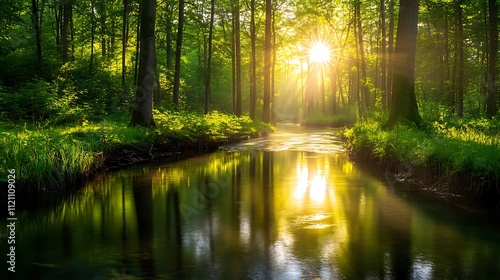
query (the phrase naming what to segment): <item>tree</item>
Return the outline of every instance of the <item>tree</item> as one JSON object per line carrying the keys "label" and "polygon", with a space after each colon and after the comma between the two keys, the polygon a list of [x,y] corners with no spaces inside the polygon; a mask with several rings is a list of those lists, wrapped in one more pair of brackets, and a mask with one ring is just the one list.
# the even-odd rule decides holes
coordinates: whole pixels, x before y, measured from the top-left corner
{"label": "tree", "polygon": [[174,79],[173,99],[173,103],[177,106],[179,105],[180,85],[180,74],[182,49],[182,45],[184,25],[184,0],[179,0],[178,28],[176,44],[175,62]]}
{"label": "tree", "polygon": [[395,23],[394,16],[394,7],[395,5],[394,0],[389,0],[389,10],[388,45],[388,58],[387,77],[387,81],[386,85],[387,85],[386,93],[387,107],[390,108],[391,95],[392,91],[393,72],[394,58],[394,21]]}
{"label": "tree", "polygon": [[213,38],[214,17],[215,15],[215,0],[211,0],[210,17],[209,29],[208,42],[208,46],[207,63],[205,71],[205,104],[204,113],[207,114],[209,109],[209,105],[211,94],[211,78],[212,62],[213,42],[212,44]]}
{"label": "tree", "polygon": [[[365,54],[363,38],[363,33],[361,15],[361,0],[356,0],[355,4],[356,22],[356,28],[358,39],[358,49],[360,57],[360,61],[358,61],[361,65],[361,70],[362,78],[361,76],[362,97],[365,103],[364,105],[367,110],[370,104],[369,97],[369,90],[367,84],[367,72],[366,74],[367,69],[365,57]],[[363,108],[363,105],[359,104],[360,108]],[[358,101],[361,103],[361,100]],[[359,75],[358,78],[359,80]]]}
{"label": "tree", "polygon": [[251,16],[250,28],[251,48],[251,60],[250,65],[251,63],[250,78],[250,101],[249,112],[251,120],[255,120],[256,103],[257,99],[256,81],[256,68],[257,64],[256,53],[256,35],[255,12],[255,0],[251,0],[250,4]]}
{"label": "tree", "polygon": [[384,110],[387,108],[387,96],[386,85],[387,79],[386,81],[387,65],[387,53],[386,49],[387,45],[386,38],[386,25],[385,4],[385,0],[380,0],[380,12],[381,20],[380,18],[381,40],[381,63],[380,61],[381,68],[381,80],[382,102],[382,106]]}
{"label": "tree", "polygon": [[141,19],[140,34],[140,58],[138,74],[138,81],[136,93],[136,102],[130,126],[140,125],[148,127],[155,125],[152,112],[153,106],[153,95],[155,75],[155,31],[156,9],[156,0],[143,0],[142,3],[140,21]]}
{"label": "tree", "polygon": [[394,65],[391,107],[388,125],[390,127],[395,124],[398,119],[406,119],[418,125],[422,122],[417,106],[414,83],[416,44],[418,17],[419,0],[401,0],[400,5],[399,18],[396,39],[396,44],[394,52]]}
{"label": "tree", "polygon": [[72,7],[71,0],[62,0],[63,12],[62,33],[61,31],[62,39],[62,52],[63,62],[67,62],[68,60],[69,44],[68,31],[70,23],[70,18]]}
{"label": "tree", "polygon": [[122,67],[121,77],[122,85],[126,84],[125,83],[126,65],[126,50],[128,38],[128,24],[127,20],[128,14],[128,0],[123,0],[123,4],[122,27],[122,55],[121,59]]}
{"label": "tree", "polygon": [[241,54],[240,21],[240,9],[239,0],[234,0],[234,16],[233,21],[234,19],[235,47],[235,53],[236,89],[236,105],[235,112],[236,116],[242,116],[242,84],[241,61]]}
{"label": "tree", "polygon": [[41,44],[40,25],[40,21],[39,17],[37,1],[35,0],[31,0],[32,6],[32,22],[35,35],[36,44],[36,48],[37,64],[38,70],[43,76],[43,70],[42,49]]}
{"label": "tree", "polygon": [[263,116],[262,121],[266,123],[270,123],[271,119],[270,105],[271,93],[271,66],[272,44],[272,36],[271,32],[272,28],[272,0],[265,0],[266,13],[265,34],[265,50],[264,57],[265,55],[264,64],[264,87],[263,110]]}
{"label": "tree", "polygon": [[489,0],[489,35],[490,39],[489,48],[488,80],[487,81],[487,114],[489,117],[493,117],[496,113],[497,109],[496,102],[496,66],[498,47],[498,6],[495,0]]}
{"label": "tree", "polygon": [[465,0],[457,0],[456,5],[456,11],[458,30],[456,37],[457,47],[456,45],[457,50],[458,68],[458,77],[456,81],[457,83],[457,93],[456,91],[457,97],[456,99],[457,103],[457,112],[459,117],[463,117],[464,95],[464,81],[465,77],[464,60],[463,23],[463,10],[462,5]]}

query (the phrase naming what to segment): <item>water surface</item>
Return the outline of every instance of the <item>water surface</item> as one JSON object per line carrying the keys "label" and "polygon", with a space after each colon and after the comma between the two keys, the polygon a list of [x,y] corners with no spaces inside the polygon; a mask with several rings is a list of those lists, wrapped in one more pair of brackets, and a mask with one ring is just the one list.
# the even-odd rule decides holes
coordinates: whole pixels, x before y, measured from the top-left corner
{"label": "water surface", "polygon": [[[444,202],[426,199],[411,192],[402,192],[379,176],[365,172],[349,161],[338,138],[330,130],[306,129],[294,126],[281,126],[274,135],[225,147],[217,152],[172,163],[153,162],[99,175],[81,191],[53,207],[18,213],[16,239],[16,274],[8,272],[6,262],[2,266],[1,279],[305,279],[491,279],[500,277],[500,227],[481,213],[468,211]],[[6,259],[6,222],[1,221],[0,252]]]}

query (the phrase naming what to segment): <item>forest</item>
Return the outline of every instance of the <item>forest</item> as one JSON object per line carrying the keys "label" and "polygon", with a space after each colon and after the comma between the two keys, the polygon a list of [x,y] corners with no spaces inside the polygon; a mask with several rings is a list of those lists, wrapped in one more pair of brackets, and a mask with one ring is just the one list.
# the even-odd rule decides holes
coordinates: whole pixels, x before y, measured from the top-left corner
{"label": "forest", "polygon": [[348,127],[342,132],[352,153],[368,148],[370,158],[389,158],[435,168],[451,174],[473,174],[480,186],[497,186],[500,173],[500,122],[498,118],[498,3],[494,0],[337,0],[333,1],[245,0],[179,0],[80,0],[0,0],[0,115],[2,168],[17,168],[21,178],[40,186],[40,182],[51,182],[60,186],[64,180],[93,172],[111,154],[121,148],[135,146],[143,152],[151,154],[154,145],[161,142],[165,148],[207,147],[269,133],[277,122],[292,122],[315,126]]}

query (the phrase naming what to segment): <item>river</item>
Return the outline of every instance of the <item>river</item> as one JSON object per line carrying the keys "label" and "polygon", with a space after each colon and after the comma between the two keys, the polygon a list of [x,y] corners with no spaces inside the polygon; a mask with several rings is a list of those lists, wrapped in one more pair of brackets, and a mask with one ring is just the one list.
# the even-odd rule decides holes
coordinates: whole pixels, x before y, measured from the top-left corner
{"label": "river", "polygon": [[[3,261],[1,279],[310,279],[494,279],[500,276],[500,225],[481,212],[467,210],[442,200],[430,199],[412,191],[401,191],[404,186],[362,169],[349,160],[338,137],[329,129],[309,129],[291,125],[282,125],[270,136],[223,147],[219,151],[174,162],[159,161],[136,165],[98,175],[81,190],[53,206],[19,212],[16,218],[15,273],[6,270],[10,266]],[[1,227],[0,252],[4,261],[9,251],[7,222],[2,220]]]}

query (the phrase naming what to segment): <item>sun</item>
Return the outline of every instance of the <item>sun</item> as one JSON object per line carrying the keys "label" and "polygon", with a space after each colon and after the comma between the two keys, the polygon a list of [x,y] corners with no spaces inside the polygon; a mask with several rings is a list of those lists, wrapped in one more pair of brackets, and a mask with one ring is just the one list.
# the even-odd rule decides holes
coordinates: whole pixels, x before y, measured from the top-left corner
{"label": "sun", "polygon": [[325,63],[329,62],[330,58],[330,51],[326,44],[322,42],[317,42],[312,45],[312,46],[309,51],[309,58],[311,62],[316,63]]}

